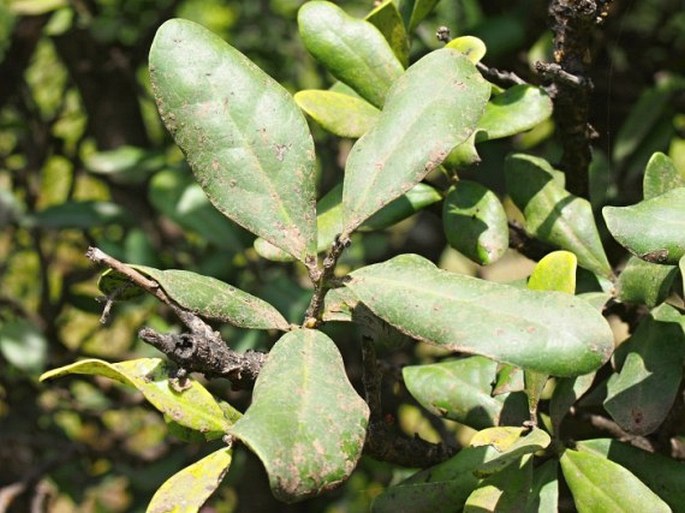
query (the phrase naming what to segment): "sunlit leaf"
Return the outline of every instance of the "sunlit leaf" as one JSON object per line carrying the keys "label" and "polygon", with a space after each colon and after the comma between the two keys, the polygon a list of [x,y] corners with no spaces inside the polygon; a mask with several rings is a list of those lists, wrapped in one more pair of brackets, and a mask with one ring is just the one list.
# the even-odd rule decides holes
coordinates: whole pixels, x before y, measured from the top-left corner
{"label": "sunlit leaf", "polygon": [[626,468],[663,499],[672,509],[674,513],[685,513],[685,488],[683,484],[685,480],[685,464],[657,453],[650,453],[617,440],[609,439],[594,439],[577,442],[577,449],[582,452],[587,452],[610,460]]}
{"label": "sunlit leaf", "polygon": [[399,78],[389,93],[383,110],[375,126],[356,142],[349,155],[346,165],[343,196],[344,212],[344,231],[349,233],[380,209],[412,188],[441,163],[451,150],[469,136],[481,114],[490,91],[489,86],[467,58],[455,50],[442,49],[430,53],[414,64]]}
{"label": "sunlit leaf", "polygon": [[560,461],[564,477],[571,491],[578,513],[614,512],[618,513],[623,512],[627,513],[647,511],[657,513],[672,511],[666,504],[633,474],[623,467],[605,458],[595,454],[567,449],[561,456]]}
{"label": "sunlit leaf", "polygon": [[495,474],[519,459],[523,456],[533,454],[548,447],[551,442],[550,436],[543,430],[536,428],[531,428],[503,426],[483,429],[474,435],[469,443],[470,447],[488,447],[483,460],[475,472],[481,477]]}
{"label": "sunlit leaf", "polygon": [[399,62],[405,67],[408,65],[409,53],[410,47],[409,40],[402,17],[393,0],[386,0],[381,3],[367,15],[366,20],[373,24],[384,36],[388,42]]}
{"label": "sunlit leaf", "polygon": [[609,230],[614,238],[632,253],[642,259],[652,263],[669,264],[676,264],[685,254],[685,187],[680,187],[655,197],[627,207],[604,207],[602,211]]}
{"label": "sunlit leaf", "polygon": [[[135,269],[155,280],[174,301],[187,310],[203,317],[224,321],[243,328],[289,330],[289,324],[279,312],[270,304],[233,286],[211,277],[184,270],[161,270],[146,266],[130,265]],[[99,286],[103,293],[107,295],[111,294],[121,286],[123,277],[119,273],[111,271],[102,275]]]}
{"label": "sunlit leaf", "polygon": [[206,501],[219,486],[230,466],[232,458],[232,450],[228,448],[223,448],[212,453],[175,474],[161,485],[154,495],[146,510],[146,513],[197,513]]}
{"label": "sunlit leaf", "polygon": [[496,426],[501,424],[510,425],[519,424],[528,418],[524,399],[521,394],[503,394],[492,398],[492,384],[497,366],[496,362],[480,356],[474,356],[457,360],[426,365],[406,366],[402,371],[405,384],[409,392],[426,408],[434,414],[448,418],[477,429]]}
{"label": "sunlit leaf", "polygon": [[512,513],[521,511],[521,506],[527,502],[532,481],[533,470],[532,455],[524,455],[519,461],[508,466],[501,471],[485,478],[471,494],[467,499],[462,513]]}
{"label": "sunlit leaf", "polygon": [[334,343],[323,333],[313,330],[297,330],[284,335],[272,348],[255,384],[252,403],[241,419],[229,431],[257,454],[266,468],[273,493],[281,500],[290,502],[321,493],[339,484],[349,476],[361,455],[369,412],[366,404],[353,389],[346,375],[342,358]]}
{"label": "sunlit leaf", "polygon": [[509,236],[506,213],[499,199],[493,192],[476,182],[465,180],[461,180],[450,189],[443,203],[443,228],[449,244],[470,259],[480,264],[487,265],[493,263],[503,256],[508,248]]}
{"label": "sunlit leaf", "polygon": [[353,138],[358,138],[365,134],[375,123],[379,115],[379,110],[368,102],[352,96],[328,90],[304,90],[295,94],[294,98],[299,107],[327,131],[340,137]]}
{"label": "sunlit leaf", "polygon": [[527,290],[456,274],[438,269],[429,261],[415,255],[401,255],[383,263],[364,267],[353,272],[346,286],[377,315],[410,336],[456,351],[479,354],[526,369],[562,376],[585,374],[600,367],[613,351],[613,335],[602,315],[585,301],[568,294]]}
{"label": "sunlit leaf", "polygon": [[651,199],[678,187],[685,187],[685,172],[680,172],[676,167],[672,160],[666,155],[660,152],[656,152],[651,157],[646,167],[643,179],[643,191],[644,199]]}
{"label": "sunlit leaf", "polygon": [[229,218],[304,262],[310,262],[316,251],[314,146],[306,120],[288,92],[240,53],[214,34],[190,21],[175,19],[166,22],[158,30],[150,51],[150,75],[157,105],[165,125],[183,151],[198,181],[214,206]]}
{"label": "sunlit leaf", "polygon": [[201,384],[189,378],[182,391],[177,391],[170,383],[171,371],[166,363],[158,358],[143,358],[116,363],[111,363],[94,359],[84,360],[46,372],[40,377],[41,381],[71,374],[86,374],[106,377],[138,389],[153,406],[179,424],[201,432],[211,437],[220,436],[227,431],[231,424],[214,398]]}
{"label": "sunlit leaf", "polygon": [[668,296],[678,272],[676,266],[651,263],[636,257],[631,256],[619,277],[616,288],[619,300],[630,303],[644,304],[651,308],[663,302]]}
{"label": "sunlit leaf", "polygon": [[455,49],[466,55],[474,64],[479,62],[486,55],[486,46],[482,40],[473,36],[462,36],[453,39],[446,44],[446,47]]}
{"label": "sunlit leaf", "polygon": [[298,24],[301,38],[308,51],[330,71],[333,76],[351,87],[374,106],[382,107],[391,84],[402,74],[403,67],[381,32],[372,24],[367,21],[353,18],[333,3],[322,1],[308,1],[300,9],[298,15]]}
{"label": "sunlit leaf", "polygon": [[549,118],[552,113],[552,101],[542,88],[523,84],[513,86],[501,93],[493,96],[487,104],[483,115],[478,123],[478,134],[476,140],[480,141],[497,139],[514,135],[531,129]]}
{"label": "sunlit leaf", "polygon": [[542,159],[524,154],[513,154],[506,159],[505,173],[507,190],[515,204],[524,213],[526,230],[541,240],[572,252],[578,257],[578,265],[607,278],[612,277],[612,271],[607,259],[599,236],[590,204],[587,200],[572,195],[560,185],[554,171],[548,163]]}

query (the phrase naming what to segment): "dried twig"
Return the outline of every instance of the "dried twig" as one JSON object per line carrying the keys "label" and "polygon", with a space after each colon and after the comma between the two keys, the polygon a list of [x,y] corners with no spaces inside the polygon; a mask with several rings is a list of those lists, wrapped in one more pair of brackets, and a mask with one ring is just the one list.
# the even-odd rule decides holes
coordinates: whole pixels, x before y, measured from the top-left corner
{"label": "dried twig", "polygon": [[[178,305],[164,290],[158,283],[129,266],[108,255],[98,248],[90,247],[86,254],[91,261],[109,267],[124,276],[130,281],[169,306],[191,332],[180,334],[161,334],[150,328],[140,329],[139,336],[162,352],[171,360],[178,364],[180,368],[187,372],[200,372],[212,377],[222,377],[230,380],[236,388],[248,388],[252,386],[266,359],[266,354],[250,351],[244,354],[235,353],[215,330],[199,317]],[[115,298],[107,298],[108,305]]]}

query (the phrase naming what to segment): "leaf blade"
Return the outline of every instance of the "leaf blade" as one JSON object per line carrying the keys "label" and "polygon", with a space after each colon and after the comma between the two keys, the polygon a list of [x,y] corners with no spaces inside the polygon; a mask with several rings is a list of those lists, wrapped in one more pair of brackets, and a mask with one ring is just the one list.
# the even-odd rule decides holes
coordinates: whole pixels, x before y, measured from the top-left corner
{"label": "leaf blade", "polygon": [[354,271],[346,286],[379,317],[410,336],[453,350],[478,354],[527,369],[563,376],[585,374],[601,366],[613,352],[613,335],[602,315],[584,300],[566,294],[525,290],[439,270],[429,261],[415,255],[401,255],[381,264],[372,265]]}
{"label": "leaf blade", "polygon": [[209,497],[219,486],[230,466],[232,459],[232,450],[228,448],[222,448],[206,456],[200,460],[181,470],[165,481],[154,494],[147,508],[145,513],[197,513]]}
{"label": "leaf blade", "polygon": [[284,335],[274,346],[255,384],[252,404],[241,418],[229,431],[251,448],[259,457],[266,467],[273,493],[280,499],[289,502],[320,493],[338,484],[350,474],[361,454],[369,412],[365,402],[357,395],[346,376],[341,356],[333,342],[323,333],[312,330],[297,330]]}
{"label": "leaf blade", "polygon": [[[481,114],[490,91],[489,87],[467,57],[455,50],[442,49],[430,53],[409,68],[395,83],[389,93],[383,110],[375,126],[356,142],[349,155],[346,165],[343,194],[344,214],[344,233],[350,233],[381,208],[408,191],[444,160],[451,150],[471,134]],[[427,102],[425,98],[429,90],[431,95]]]}
{"label": "leaf blade", "polygon": [[46,372],[39,378],[42,381],[70,374],[82,374],[103,376],[133,387],[139,390],[153,406],[179,424],[204,433],[225,433],[231,424],[214,398],[201,384],[193,380],[188,380],[189,387],[180,392],[175,391],[169,383],[170,371],[165,363],[160,358],[141,358],[112,364],[101,360],[93,359],[84,360]]}
{"label": "leaf blade", "polygon": [[164,23],[157,32],[150,51],[150,73],[156,102],[165,125],[183,151],[200,184],[214,206],[229,218],[304,262],[315,255],[316,235],[315,221],[314,152],[313,142],[305,119],[287,91],[240,53],[214,34],[190,21],[175,19]]}

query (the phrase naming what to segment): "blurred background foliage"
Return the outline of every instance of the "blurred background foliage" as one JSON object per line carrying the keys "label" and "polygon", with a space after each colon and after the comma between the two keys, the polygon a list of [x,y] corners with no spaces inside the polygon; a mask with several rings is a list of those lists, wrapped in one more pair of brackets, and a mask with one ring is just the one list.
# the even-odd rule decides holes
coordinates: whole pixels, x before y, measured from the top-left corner
{"label": "blurred background foliage", "polygon": [[[297,264],[274,264],[258,258],[252,247],[252,236],[217,213],[209,204],[159,120],[151,95],[146,65],[147,52],[158,25],[176,15],[199,22],[224,37],[292,92],[307,88],[327,88],[332,82],[299,43],[295,17],[302,0],[5,0],[0,5],[0,512],[142,512],[155,489],[168,477],[212,448],[187,442],[187,434],[174,431],[134,393],[107,380],[77,378],[41,386],[36,379],[41,372],[88,355],[117,361],[156,353],[137,339],[137,330],[145,324],[165,332],[179,329],[172,314],[150,298],[117,305],[107,326],[100,323],[102,305],[97,302],[97,272],[83,256],[88,245],[96,245],[121,260],[163,268],[183,268],[214,276],[270,301],[291,320],[299,320],[310,298]],[[640,198],[641,171],[654,150],[668,153],[680,169],[685,167],[685,14],[681,0],[614,0],[610,14],[594,36],[591,75],[595,85],[592,122],[598,133],[592,170],[592,204],[628,204]],[[551,43],[545,0],[453,0],[439,2],[433,14],[418,26],[412,38],[411,61],[439,45],[434,33],[439,25],[450,27],[453,36],[471,34],[486,41],[486,65],[514,72],[536,84],[532,63],[549,59]],[[292,507],[273,503],[259,461],[240,450],[225,483],[203,512],[307,511],[332,513],[366,511],[373,496],[404,472],[365,458],[346,486],[327,496]],[[418,252],[452,269],[498,280],[525,277],[532,264],[513,254],[491,268],[478,268],[446,246],[438,212],[426,211],[386,231],[363,235],[343,257],[349,269],[403,252]],[[549,120],[526,134],[478,146],[483,161],[475,171],[495,190],[501,190],[502,157],[512,149],[534,152],[554,162],[560,152]],[[312,124],[317,144],[322,194],[338,180],[351,142],[334,138]],[[392,388],[387,406],[401,429],[433,440],[444,426],[432,424],[399,387]],[[223,336],[238,350],[269,348],[270,335],[220,325]],[[390,365],[435,359],[435,351],[420,345],[390,354]],[[250,396],[232,391],[228,383],[210,382],[211,391],[242,409]],[[347,11],[363,18],[373,7],[372,0],[339,1]],[[342,347],[353,381],[359,380],[355,343]],[[345,327],[330,325],[338,340],[356,336]]]}

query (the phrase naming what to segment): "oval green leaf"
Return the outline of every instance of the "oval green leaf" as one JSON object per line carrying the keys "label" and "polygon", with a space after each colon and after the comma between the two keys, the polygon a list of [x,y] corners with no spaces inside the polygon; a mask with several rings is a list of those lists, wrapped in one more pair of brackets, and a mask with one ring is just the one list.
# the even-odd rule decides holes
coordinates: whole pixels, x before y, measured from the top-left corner
{"label": "oval green leaf", "polygon": [[180,425],[202,432],[209,438],[215,438],[224,434],[231,425],[220,406],[209,392],[199,383],[191,379],[187,379],[187,387],[178,392],[170,383],[171,371],[163,360],[156,358],[143,358],[116,363],[110,363],[95,359],[84,360],[46,372],[40,377],[41,381],[55,378],[70,374],[81,374],[103,376],[133,387],[139,390],[154,407]]}
{"label": "oval green leaf", "polygon": [[661,152],[655,152],[648,162],[645,171],[643,179],[643,193],[644,199],[651,199],[678,187],[685,187],[685,172],[681,173],[674,164],[670,157]]}
{"label": "oval green leaf", "polygon": [[409,40],[402,17],[393,0],[386,0],[382,2],[366,16],[366,20],[374,25],[383,35],[393,51],[399,62],[405,67],[408,65],[410,46]]}
{"label": "oval green leaf", "polygon": [[364,100],[345,94],[328,90],[304,90],[295,94],[294,99],[298,106],[322,127],[329,132],[340,137],[353,138],[358,138],[365,134],[375,123],[379,115],[379,110]]}
{"label": "oval green leaf", "polygon": [[685,254],[685,187],[680,187],[655,197],[627,207],[605,207],[602,212],[608,228],[612,235],[618,242],[632,253],[642,259],[652,263],[667,264],[676,264]]}
{"label": "oval green leaf", "polygon": [[493,263],[503,256],[508,248],[509,236],[507,218],[503,207],[497,196],[491,191],[478,183],[466,180],[460,180],[448,193],[443,204],[443,228],[449,244],[476,263],[487,265]]}
{"label": "oval green leaf", "polygon": [[685,488],[683,484],[685,480],[685,464],[657,453],[651,453],[613,439],[593,439],[578,442],[576,447],[579,451],[591,453],[610,460],[626,468],[663,499],[672,508],[674,513],[685,513]]}
{"label": "oval green leaf", "polygon": [[517,425],[528,419],[528,414],[523,394],[502,394],[492,398],[492,384],[495,377],[497,363],[480,355],[452,361],[433,364],[404,367],[402,371],[405,384],[411,395],[430,412],[459,422],[475,429],[480,429],[501,425]]}
{"label": "oval green leaf", "polygon": [[298,24],[301,38],[308,51],[331,72],[333,76],[351,87],[374,106],[382,107],[391,84],[403,73],[403,67],[381,32],[371,23],[351,17],[333,3],[322,1],[309,1],[300,8],[298,15]]}
{"label": "oval green leaf", "polygon": [[530,493],[525,509],[525,513],[558,513],[559,491],[558,468],[558,461],[550,459],[535,468]]}
{"label": "oval green leaf", "polygon": [[522,511],[522,506],[527,503],[532,483],[533,471],[532,455],[525,455],[513,464],[509,465],[501,471],[487,477],[481,481],[477,487],[466,500],[462,513],[513,513]]}
{"label": "oval green leaf", "polygon": [[675,266],[650,263],[636,257],[631,256],[619,277],[617,284],[617,292],[619,300],[630,303],[644,304],[651,308],[663,302],[668,296],[678,271]]}
{"label": "oval green leaf", "polygon": [[346,165],[343,196],[344,212],[344,232],[349,233],[380,209],[412,188],[441,163],[453,148],[468,138],[481,115],[491,88],[467,58],[455,50],[442,49],[430,53],[409,68],[397,81],[389,93],[386,103],[377,122],[372,129],[356,142],[349,155]]}
{"label": "oval green leaf", "polygon": [[314,146],[305,118],[287,91],[240,53],[214,34],[190,21],[176,19],[165,22],[158,30],[152,45],[149,58],[152,87],[160,114],[167,128],[183,151],[198,181],[214,206],[232,220],[304,262],[314,257],[316,247]]}
{"label": "oval green leaf", "polygon": [[[269,303],[215,278],[183,270],[161,270],[146,266],[132,265],[130,266],[156,281],[178,305],[202,317],[223,321],[242,328],[289,330],[290,326],[283,316]],[[108,295],[121,286],[122,275],[111,271],[102,275],[99,286],[103,293]]]}
{"label": "oval green leaf", "polygon": [[568,449],[561,455],[560,462],[564,477],[571,491],[578,513],[595,513],[599,512],[626,513],[648,511],[652,513],[670,513],[671,509],[654,493],[633,474],[623,467],[607,459],[592,453],[582,452]]}
{"label": "oval green leaf", "polygon": [[223,448],[212,453],[175,474],[161,485],[154,495],[146,510],[146,513],[198,513],[205,502],[219,486],[230,466],[232,459],[232,450],[228,448]]}
{"label": "oval green leaf", "polygon": [[426,259],[415,255],[401,255],[386,262],[365,267],[354,271],[345,285],[378,316],[408,335],[456,351],[478,354],[523,368],[560,376],[569,376],[585,374],[599,368],[613,352],[613,334],[601,314],[585,301],[568,294],[527,290],[456,274],[438,269]]}
{"label": "oval green leaf", "polygon": [[528,281],[528,288],[534,290],[553,290],[570,294],[575,294],[576,284],[576,276],[577,258],[573,253],[566,251],[555,251],[543,257],[536,265]]}
{"label": "oval green leaf", "polygon": [[346,376],[342,358],[335,344],[323,333],[313,330],[297,330],[284,335],[272,348],[255,384],[252,403],[243,416],[231,429],[230,433],[242,441],[257,454],[266,468],[274,495],[283,501],[292,502],[321,493],[339,484],[349,476],[361,455],[369,413],[366,403],[359,397]]}
{"label": "oval green leaf", "polygon": [[577,256],[579,265],[603,277],[611,278],[613,273],[604,251],[595,222],[590,203],[586,200],[572,195],[561,186],[551,166],[544,159],[522,154],[514,154],[507,157],[505,165],[505,174],[507,190],[516,206],[521,210],[525,218],[526,230],[538,239],[572,252]]}
{"label": "oval green leaf", "polygon": [[685,357],[685,335],[679,323],[656,320],[651,316],[642,321],[633,335],[621,345],[621,355],[625,355],[619,372],[610,377],[607,384],[607,395],[603,405],[618,424],[626,431],[633,434],[644,435],[654,432],[666,418],[676,398],[683,374],[683,361]]}
{"label": "oval green leaf", "polygon": [[542,88],[524,84],[512,87],[492,97],[486,106],[483,115],[478,123],[478,131],[477,142],[508,137],[531,129],[550,117],[552,113],[552,101]]}
{"label": "oval green leaf", "polygon": [[486,53],[486,47],[484,42],[480,39],[474,36],[462,36],[453,39],[447,43],[446,47],[455,49],[466,55],[474,64],[480,62]]}

